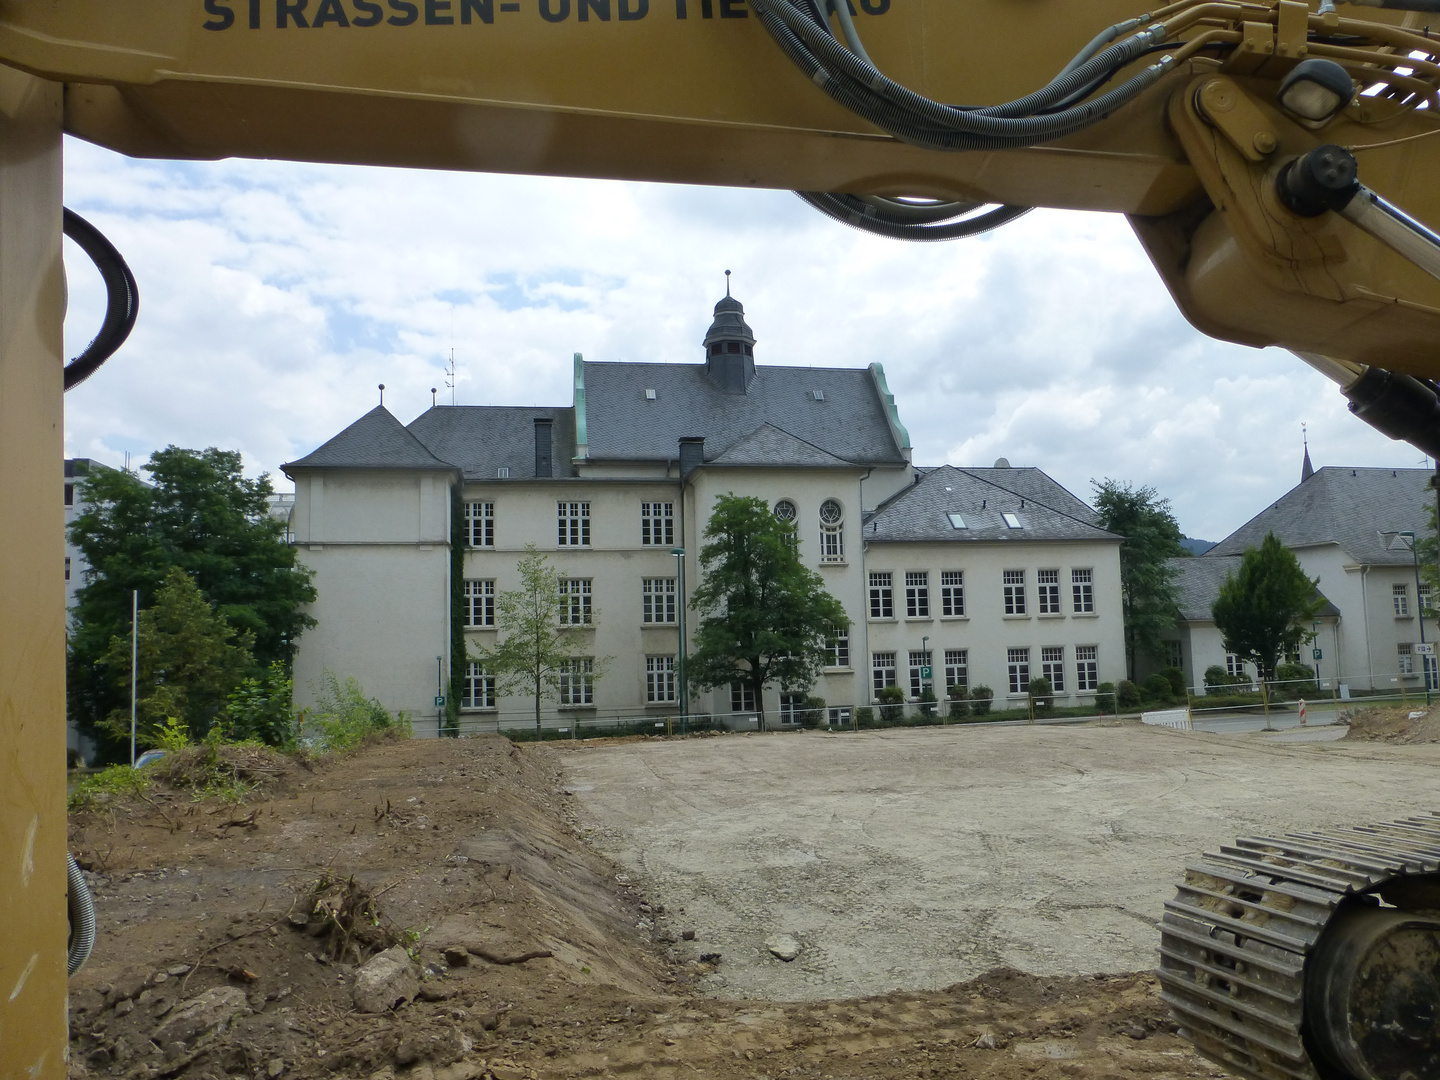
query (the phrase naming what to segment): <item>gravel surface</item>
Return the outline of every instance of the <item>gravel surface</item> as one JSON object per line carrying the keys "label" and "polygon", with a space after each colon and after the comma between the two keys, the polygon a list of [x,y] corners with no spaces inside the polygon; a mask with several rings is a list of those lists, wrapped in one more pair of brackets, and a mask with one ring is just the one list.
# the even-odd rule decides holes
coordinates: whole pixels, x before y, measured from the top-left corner
{"label": "gravel surface", "polygon": [[[1158,938],[1154,925],[1186,859],[1244,833],[1272,832],[1398,817],[1440,807],[1440,746],[1276,742],[1273,737],[1174,732],[1130,726],[915,729],[883,732],[755,735],[556,749],[593,845],[632,872],[637,885],[697,935],[672,946],[680,961],[718,953],[722,961],[704,983],[715,996],[797,1001],[943,987],[1003,965],[1040,976],[1131,971],[1153,967]],[[778,960],[764,943],[781,933],[795,937],[802,950],[792,962]]]}

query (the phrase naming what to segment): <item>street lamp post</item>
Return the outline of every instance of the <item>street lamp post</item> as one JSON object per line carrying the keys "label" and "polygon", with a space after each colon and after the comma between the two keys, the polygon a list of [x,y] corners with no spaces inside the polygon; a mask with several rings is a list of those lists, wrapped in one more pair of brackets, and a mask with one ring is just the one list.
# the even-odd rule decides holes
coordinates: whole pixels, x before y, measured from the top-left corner
{"label": "street lamp post", "polygon": [[685,551],[683,547],[671,548],[671,554],[677,559],[678,577],[678,637],[679,641],[678,664],[679,696],[681,713],[682,731],[686,730],[689,712],[688,703],[688,686],[686,680],[686,665],[687,647],[686,624]]}
{"label": "street lamp post", "polygon": [[[1417,589],[1416,602],[1416,612],[1419,628],[1420,646],[1426,645],[1418,559],[1417,538],[1413,532],[1406,531],[1397,534],[1402,537],[1408,537],[1412,558]],[[1422,676],[1425,688],[1427,708],[1431,703],[1430,658],[1422,647],[1421,656]]]}

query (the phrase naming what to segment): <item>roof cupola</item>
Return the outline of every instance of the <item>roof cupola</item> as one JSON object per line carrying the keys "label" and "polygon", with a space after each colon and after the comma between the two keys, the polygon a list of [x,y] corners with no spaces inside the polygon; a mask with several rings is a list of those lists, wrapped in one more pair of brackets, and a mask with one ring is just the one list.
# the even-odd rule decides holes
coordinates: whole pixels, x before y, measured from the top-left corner
{"label": "roof cupola", "polygon": [[719,387],[729,393],[745,394],[755,374],[754,355],[755,336],[745,320],[743,305],[729,294],[729,270],[727,270],[727,294],[715,305],[713,321],[703,341],[706,352],[706,372]]}

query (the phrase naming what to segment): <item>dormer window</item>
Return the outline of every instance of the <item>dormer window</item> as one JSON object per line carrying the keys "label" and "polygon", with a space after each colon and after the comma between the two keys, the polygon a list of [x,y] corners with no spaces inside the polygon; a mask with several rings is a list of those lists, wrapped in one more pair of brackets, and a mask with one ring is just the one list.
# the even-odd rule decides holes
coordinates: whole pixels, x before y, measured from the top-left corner
{"label": "dormer window", "polygon": [[502,466],[497,468],[497,478],[502,479],[506,479],[510,478],[510,470],[508,466]]}
{"label": "dormer window", "polygon": [[645,400],[652,401],[657,400],[657,393],[655,389],[651,388],[646,388],[643,392]]}
{"label": "dormer window", "polygon": [[811,391],[812,400],[816,402],[822,402],[825,400],[824,391],[816,389]]}
{"label": "dormer window", "polygon": [[950,524],[953,529],[963,529],[967,528],[962,516],[962,514],[951,512],[946,514]]}
{"label": "dormer window", "polygon": [[1002,518],[1007,528],[1018,529],[1023,527],[1022,523],[1017,514],[1009,512],[1002,512]]}

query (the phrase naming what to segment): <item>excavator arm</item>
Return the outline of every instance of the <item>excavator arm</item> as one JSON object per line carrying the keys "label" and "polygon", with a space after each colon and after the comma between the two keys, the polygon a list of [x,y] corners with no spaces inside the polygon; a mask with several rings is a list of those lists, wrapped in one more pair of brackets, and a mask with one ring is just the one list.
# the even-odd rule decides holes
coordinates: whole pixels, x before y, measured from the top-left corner
{"label": "excavator arm", "polygon": [[[0,944],[0,1071],[52,1077],[64,1069],[64,930],[63,595],[59,586],[61,419],[60,135],[65,132],[138,157],[208,159],[230,156],[794,189],[838,220],[900,239],[968,236],[1038,206],[1125,213],[1183,313],[1201,332],[1233,342],[1288,347],[1340,384],[1360,416],[1388,433],[1440,454],[1440,182],[1440,46],[1430,31],[1440,0],[1186,2],[1143,13],[1114,0],[410,0],[0,0],[0,537],[0,699],[0,908],[12,925]],[[134,321],[134,290],[109,326]]]}

